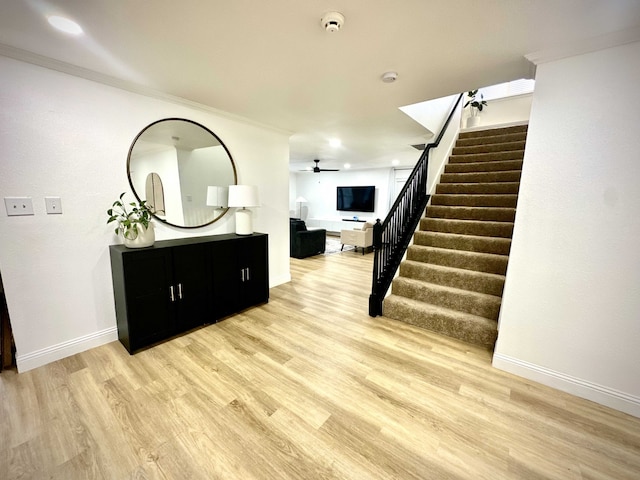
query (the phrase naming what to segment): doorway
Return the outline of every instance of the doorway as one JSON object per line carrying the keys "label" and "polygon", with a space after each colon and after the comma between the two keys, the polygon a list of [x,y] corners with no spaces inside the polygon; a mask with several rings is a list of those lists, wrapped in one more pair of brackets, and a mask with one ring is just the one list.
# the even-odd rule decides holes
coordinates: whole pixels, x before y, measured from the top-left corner
{"label": "doorway", "polygon": [[15,348],[5,294],[2,282],[2,278],[0,274],[0,371],[10,368],[15,368]]}

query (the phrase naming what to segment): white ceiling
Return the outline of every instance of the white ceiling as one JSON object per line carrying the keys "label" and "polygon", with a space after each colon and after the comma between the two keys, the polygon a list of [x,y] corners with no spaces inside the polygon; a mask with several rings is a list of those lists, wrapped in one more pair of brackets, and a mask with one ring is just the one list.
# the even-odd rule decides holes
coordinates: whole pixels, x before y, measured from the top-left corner
{"label": "white ceiling", "polygon": [[[424,142],[426,130],[397,108],[483,86],[531,76],[532,69],[524,55],[570,45],[640,25],[640,0],[327,0],[21,0],[0,0],[0,53],[15,55],[17,48],[94,72],[108,76],[222,110],[291,134],[291,170],[311,165],[314,158],[321,158],[321,168],[340,168],[345,161],[357,166],[389,166],[392,158],[417,160],[418,152],[409,145]],[[46,14],[60,14],[79,22],[86,34],[73,38],[52,29],[45,20]],[[340,11],[346,18],[341,32],[326,33],[319,20],[328,11]],[[389,69],[398,72],[398,80],[388,85],[379,77]],[[328,139],[341,138],[342,147],[329,148]]]}

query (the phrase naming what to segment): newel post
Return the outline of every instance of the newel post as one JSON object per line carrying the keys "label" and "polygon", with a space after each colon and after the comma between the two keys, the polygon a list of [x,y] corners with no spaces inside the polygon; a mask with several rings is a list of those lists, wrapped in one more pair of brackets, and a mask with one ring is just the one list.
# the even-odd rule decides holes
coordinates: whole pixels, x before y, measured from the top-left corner
{"label": "newel post", "polygon": [[371,294],[369,300],[369,315],[374,317],[382,314],[382,300],[379,293],[380,266],[380,261],[382,250],[382,232],[383,228],[379,218],[377,219],[373,229],[373,241],[374,259],[372,285]]}

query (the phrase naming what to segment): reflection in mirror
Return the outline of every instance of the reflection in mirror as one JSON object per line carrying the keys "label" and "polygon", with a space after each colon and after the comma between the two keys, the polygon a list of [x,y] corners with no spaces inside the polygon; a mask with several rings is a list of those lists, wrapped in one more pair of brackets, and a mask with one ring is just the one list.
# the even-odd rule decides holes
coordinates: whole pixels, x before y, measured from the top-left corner
{"label": "reflection in mirror", "polygon": [[210,224],[218,219],[227,212],[226,202],[209,206],[207,196],[209,186],[218,186],[224,188],[237,183],[235,165],[226,147],[216,135],[204,126],[189,120],[172,118],[158,121],[146,127],[135,139],[130,149],[127,165],[128,179],[134,194],[139,200],[144,199],[153,206],[154,216],[161,221],[177,227],[194,228]]}
{"label": "reflection in mirror", "polygon": [[147,177],[145,189],[146,195],[147,205],[155,215],[162,217],[165,215],[164,198],[164,192],[160,176],[156,173],[152,171]]}

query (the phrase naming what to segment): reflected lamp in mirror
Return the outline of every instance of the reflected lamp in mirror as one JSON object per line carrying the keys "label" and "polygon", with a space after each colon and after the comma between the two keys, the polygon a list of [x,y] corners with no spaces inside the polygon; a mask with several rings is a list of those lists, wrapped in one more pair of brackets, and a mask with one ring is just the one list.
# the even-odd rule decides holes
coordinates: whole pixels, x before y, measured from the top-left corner
{"label": "reflected lamp in mirror", "polygon": [[227,212],[226,211],[228,207],[228,187],[220,186],[207,186],[207,192],[206,205],[214,207],[214,213],[217,218]]}
{"label": "reflected lamp in mirror", "polygon": [[261,206],[259,204],[258,190],[257,186],[247,185],[229,185],[228,206],[238,208],[235,215],[236,223],[236,234],[241,235],[249,235],[253,233],[252,218],[252,211],[246,208]]}
{"label": "reflected lamp in mirror", "polygon": [[302,203],[307,203],[307,201],[304,197],[300,196],[295,199],[298,206],[298,218],[301,219],[302,219]]}

